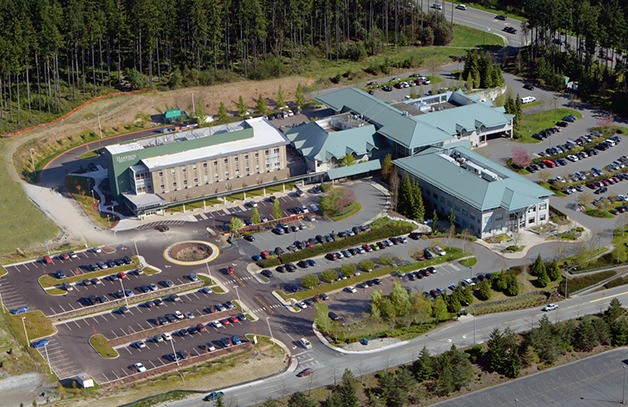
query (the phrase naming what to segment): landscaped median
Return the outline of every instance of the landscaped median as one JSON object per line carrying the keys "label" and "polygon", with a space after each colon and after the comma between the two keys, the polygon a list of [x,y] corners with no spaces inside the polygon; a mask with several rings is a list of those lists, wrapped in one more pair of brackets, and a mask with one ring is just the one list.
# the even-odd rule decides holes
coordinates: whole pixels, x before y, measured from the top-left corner
{"label": "landscaped median", "polygon": [[291,298],[298,301],[313,297],[317,295],[341,289],[347,286],[352,285],[378,277],[386,276],[394,272],[405,273],[427,267],[436,265],[455,260],[468,256],[468,253],[464,253],[461,249],[454,247],[446,247],[447,255],[438,257],[428,260],[424,260],[409,264],[395,267],[383,267],[376,269],[371,272],[365,272],[356,277],[355,275],[344,280],[338,280],[331,283],[324,283],[316,287],[302,291],[289,295],[281,291],[276,291],[287,303]]}
{"label": "landscaped median", "polygon": [[118,352],[110,345],[108,340],[101,334],[94,334],[89,339],[90,344],[102,358],[109,359],[113,359],[119,357]]}
{"label": "landscaped median", "polygon": [[263,268],[273,267],[283,263],[289,263],[318,256],[323,254],[361,245],[367,243],[389,238],[395,236],[405,235],[414,230],[416,226],[410,222],[394,220],[387,218],[379,218],[370,225],[371,229],[367,231],[356,234],[356,235],[343,238],[338,238],[334,241],[315,245],[299,251],[286,253],[278,257],[274,257],[259,261],[258,265]]}
{"label": "landscaped median", "polygon": [[126,272],[132,270],[137,269],[139,264],[136,258],[133,256],[133,264],[121,266],[118,267],[80,274],[62,279],[58,279],[48,274],[40,276],[38,280],[41,287],[45,290],[55,288],[65,282],[66,283],[70,284],[87,279],[95,278],[99,278],[113,274],[116,274],[120,272]]}
{"label": "landscaped median", "polygon": [[[35,310],[23,314],[15,315],[9,315],[8,320],[14,335],[23,343],[26,339],[24,336],[24,327],[25,325],[29,341],[47,337],[55,334],[57,330],[48,318],[39,310]],[[22,322],[22,318],[24,318],[24,322]]]}

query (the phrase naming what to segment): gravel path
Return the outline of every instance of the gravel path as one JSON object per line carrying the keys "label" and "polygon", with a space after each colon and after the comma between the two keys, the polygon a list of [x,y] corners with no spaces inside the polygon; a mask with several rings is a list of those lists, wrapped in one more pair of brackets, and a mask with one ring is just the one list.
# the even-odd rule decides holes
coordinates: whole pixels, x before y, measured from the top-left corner
{"label": "gravel path", "polygon": [[45,379],[41,374],[34,372],[16,376],[11,376],[0,380],[0,393],[2,397],[0,404],[6,406],[19,406],[21,402],[24,405],[31,405],[34,399],[39,404],[44,404],[49,393],[48,387],[45,383]]}

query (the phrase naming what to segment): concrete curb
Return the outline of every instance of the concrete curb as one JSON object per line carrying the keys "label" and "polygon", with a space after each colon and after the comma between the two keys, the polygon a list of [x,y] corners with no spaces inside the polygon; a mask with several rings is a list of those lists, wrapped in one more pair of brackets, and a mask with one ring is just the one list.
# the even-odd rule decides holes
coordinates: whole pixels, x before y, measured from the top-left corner
{"label": "concrete curb", "polygon": [[[301,310],[295,310],[292,303],[287,303],[274,289],[271,294],[278,300],[291,312],[295,313],[299,313]],[[296,303],[296,300],[292,299],[290,300]]]}
{"label": "concrete curb", "polygon": [[266,281],[261,279],[259,274],[257,271],[262,269],[254,263],[248,263],[246,267],[247,272],[261,284],[268,284],[271,282],[267,280]]}
{"label": "concrete curb", "polygon": [[330,349],[339,353],[346,354],[371,354],[386,350],[392,349],[409,343],[409,341],[402,341],[375,349],[360,351],[350,351],[339,348],[331,344],[317,329],[315,324],[312,324],[313,331],[317,337],[324,345]]}
{"label": "concrete curb", "polygon": [[221,295],[229,293],[230,291],[224,284],[215,277],[207,274],[205,273],[197,273],[197,275],[203,276],[210,279],[215,282],[214,283],[214,284],[209,286],[209,287],[216,286],[220,287],[224,292],[222,293],[215,293]]}

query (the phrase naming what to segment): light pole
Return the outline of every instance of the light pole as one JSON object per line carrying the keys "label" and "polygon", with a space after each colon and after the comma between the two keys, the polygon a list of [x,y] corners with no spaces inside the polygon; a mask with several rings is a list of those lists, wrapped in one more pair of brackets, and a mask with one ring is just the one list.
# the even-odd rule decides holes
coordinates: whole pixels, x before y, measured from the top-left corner
{"label": "light pole", "polygon": [[174,346],[174,341],[172,340],[170,340],[171,345],[176,364],[177,364],[177,369],[179,366],[179,361],[177,353]]}
{"label": "light pole", "polygon": [[128,307],[128,298],[125,291],[123,284],[123,280],[124,279],[120,278],[120,282],[122,291],[122,293],[125,299],[126,307]]}
{"label": "light pole", "polygon": [[135,240],[133,241],[134,245],[136,254],[136,256],[140,256],[139,255],[137,244]]}
{"label": "light pole", "polygon": [[209,263],[208,262],[204,263],[206,264],[207,271],[210,278],[211,278],[211,272],[209,267]]}
{"label": "light pole", "polygon": [[26,317],[22,317],[22,322],[24,330],[26,342],[27,347],[29,343],[28,335],[26,327],[25,322]]}
{"label": "light pole", "polygon": [[476,307],[472,306],[474,327],[473,330],[473,341],[474,345],[477,344],[476,339],[476,319],[475,308]]}
{"label": "light pole", "polygon": [[518,401],[520,401],[516,398],[514,399],[515,403],[515,407],[519,406],[518,405]]}
{"label": "light pole", "polygon": [[53,373],[52,368],[50,362],[48,351],[47,349],[47,345],[45,345],[44,348],[46,354],[46,358],[49,366],[49,373],[51,374]]}
{"label": "light pole", "polygon": [[273,335],[269,321],[270,317],[266,317],[266,319],[268,326],[271,338],[272,339],[274,339]]}
{"label": "light pole", "polygon": [[234,288],[236,290],[236,294],[238,299],[238,301],[242,307],[242,303],[239,295],[239,291],[238,290],[239,286],[235,285]]}
{"label": "light pole", "polygon": [[626,366],[627,365],[623,364],[623,387],[622,396],[622,400],[621,404],[625,404],[625,397],[626,379]]}

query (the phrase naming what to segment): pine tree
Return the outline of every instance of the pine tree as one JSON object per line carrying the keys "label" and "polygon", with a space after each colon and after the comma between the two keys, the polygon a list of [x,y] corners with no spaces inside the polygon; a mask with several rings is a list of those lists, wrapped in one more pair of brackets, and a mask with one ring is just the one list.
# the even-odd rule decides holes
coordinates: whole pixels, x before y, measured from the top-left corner
{"label": "pine tree", "polygon": [[610,302],[608,308],[604,312],[603,318],[605,319],[608,324],[610,324],[615,321],[625,313],[624,309],[621,302],[616,298],[613,298]]}
{"label": "pine tree", "polygon": [[410,218],[420,222],[424,220],[425,210],[422,197],[422,193],[420,187],[416,181],[411,181],[411,211]]}
{"label": "pine tree", "polygon": [[499,328],[495,328],[491,333],[488,340],[487,345],[487,351],[486,355],[488,360],[488,367],[493,371],[502,372],[506,362],[506,356],[504,352],[504,339],[502,334]]}
{"label": "pine tree", "polygon": [[576,333],[575,344],[577,349],[588,352],[592,350],[596,346],[599,344],[597,334],[595,330],[591,321],[590,317],[585,317],[581,321]]}
{"label": "pine tree", "polygon": [[259,95],[257,101],[257,103],[256,108],[259,113],[263,115],[266,115],[268,111],[268,108],[265,100],[261,93]]}
{"label": "pine tree", "polygon": [[222,123],[226,122],[228,117],[228,113],[225,107],[223,102],[221,102],[217,113],[218,120]]}
{"label": "pine tree", "polygon": [[408,216],[411,206],[411,200],[412,188],[410,179],[407,173],[403,176],[401,184],[399,188],[399,195],[398,199],[397,208],[398,212],[404,215]]}
{"label": "pine tree", "polygon": [[295,97],[297,106],[300,111],[305,105],[306,101],[303,86],[299,83],[297,86]]}
{"label": "pine tree", "polygon": [[281,204],[279,199],[274,200],[272,206],[271,214],[274,219],[281,219],[283,216],[283,211],[281,207]]}
{"label": "pine tree", "polygon": [[438,230],[437,226],[438,222],[438,215],[436,210],[433,211],[432,222],[433,220],[432,227],[432,234],[436,234]]}
{"label": "pine tree", "polygon": [[251,213],[251,218],[250,220],[252,224],[257,224],[261,223],[261,216],[257,207],[254,207]]}
{"label": "pine tree", "polygon": [[338,389],[339,390],[340,398],[343,407],[359,407],[359,402],[356,393],[356,382],[352,372],[348,368],[343,372],[342,380]]}
{"label": "pine tree", "polygon": [[289,397],[288,403],[288,407],[316,407],[318,403],[311,398],[306,396],[301,392],[296,392]]}
{"label": "pine tree", "polygon": [[413,363],[413,369],[418,381],[427,381],[433,379],[435,371],[434,370],[434,360],[425,345],[424,346],[419,354],[419,358]]}
{"label": "pine tree", "polygon": [[550,280],[553,281],[557,281],[561,279],[562,275],[558,262],[555,258],[547,268],[547,274]]}
{"label": "pine tree", "polygon": [[546,274],[546,268],[544,263],[541,258],[540,254],[539,254],[530,269],[530,274],[534,276],[538,277],[542,274]]}
{"label": "pine tree", "polygon": [[246,106],[243,100],[243,97],[240,95],[238,100],[237,107],[238,116],[243,117],[248,114],[248,111]]}
{"label": "pine tree", "polygon": [[381,167],[381,171],[383,179],[388,183],[390,183],[390,178],[393,173],[394,166],[392,160],[392,156],[389,154],[387,154],[382,161]]}
{"label": "pine tree", "polygon": [[286,105],[286,103],[283,91],[281,85],[279,85],[279,86],[276,99],[277,108],[281,109],[282,108]]}

